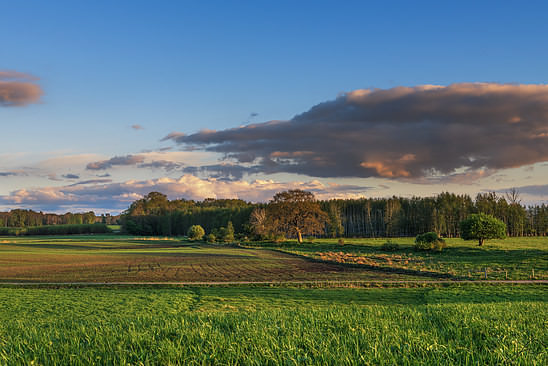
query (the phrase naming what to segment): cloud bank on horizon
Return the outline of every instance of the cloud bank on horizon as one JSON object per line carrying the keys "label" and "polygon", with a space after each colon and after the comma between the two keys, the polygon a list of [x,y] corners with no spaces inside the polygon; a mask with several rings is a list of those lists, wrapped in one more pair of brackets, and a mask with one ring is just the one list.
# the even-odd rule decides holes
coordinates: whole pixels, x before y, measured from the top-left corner
{"label": "cloud bank on horizon", "polygon": [[205,130],[188,135],[174,131],[164,138],[185,146],[189,149],[199,149],[220,153],[239,164],[239,174],[247,168],[253,173],[296,173],[316,177],[376,177],[400,180],[422,179],[434,176],[477,179],[497,170],[528,165],[548,160],[548,85],[536,84],[460,83],[447,86],[428,85],[382,89],[355,90],[344,94],[333,100],[321,103],[287,121],[272,121],[219,131]]}
{"label": "cloud bank on horizon", "polygon": [[201,200],[208,198],[239,198],[247,201],[260,202],[268,201],[275,193],[290,189],[301,189],[314,192],[319,199],[338,198],[353,198],[360,197],[371,187],[330,183],[326,184],[318,181],[280,183],[272,180],[256,180],[251,182],[241,181],[225,181],[212,178],[203,179],[190,174],[185,174],[178,178],[162,178],[138,181],[134,180],[116,183],[108,179],[98,179],[80,182],[58,187],[46,187],[31,189],[20,189],[12,192],[8,195],[0,196],[0,205],[16,205],[20,207],[29,208],[41,207],[42,210],[50,210],[59,212],[68,211],[84,211],[109,208],[110,210],[121,211],[127,208],[134,201],[153,191],[158,191],[168,195],[171,199],[178,198]]}
{"label": "cloud bank on horizon", "polygon": [[38,102],[43,93],[42,89],[36,84],[37,78],[29,74],[13,71],[0,71],[0,106],[6,107],[15,106],[23,106],[32,103]]}

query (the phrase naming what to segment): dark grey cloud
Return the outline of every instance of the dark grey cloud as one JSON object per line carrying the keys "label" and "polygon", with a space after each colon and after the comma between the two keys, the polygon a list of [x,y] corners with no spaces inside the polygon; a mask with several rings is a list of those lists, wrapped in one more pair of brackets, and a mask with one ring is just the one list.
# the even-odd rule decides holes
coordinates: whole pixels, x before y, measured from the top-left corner
{"label": "dark grey cloud", "polygon": [[138,165],[139,168],[163,169],[167,171],[171,171],[182,167],[182,164],[177,162],[165,160],[156,160],[148,163],[143,163]]}
{"label": "dark grey cloud", "polygon": [[397,179],[413,179],[459,173],[458,177],[485,176],[480,172],[492,172],[500,169],[518,167],[548,160],[548,85],[522,85],[487,83],[461,83],[444,87],[436,86],[398,87],[385,90],[357,90],[317,105],[288,121],[273,121],[218,131],[205,130],[190,135],[174,132],[164,137],[191,149],[197,148],[220,153],[240,164],[252,164],[264,173],[288,172],[318,177],[381,177]]}
{"label": "dark grey cloud", "polygon": [[81,178],[79,176],[74,174],[69,173],[61,176],[64,178],[67,179],[77,179]]}
{"label": "dark grey cloud", "polygon": [[70,185],[69,186],[69,187],[81,185],[99,184],[103,184],[112,182],[112,179],[92,179],[90,180],[86,180],[74,183]]}
{"label": "dark grey cloud", "polygon": [[260,167],[256,166],[245,166],[234,164],[212,164],[214,165],[198,166],[191,166],[185,167],[181,170],[185,173],[209,177],[217,179],[230,180],[230,181],[242,179],[244,175],[248,175],[260,172]]}
{"label": "dark grey cloud", "polygon": [[11,106],[23,106],[32,103],[38,102],[43,93],[42,89],[36,83],[37,78],[31,75],[14,71],[0,71],[0,106],[8,107]]}
{"label": "dark grey cloud", "polygon": [[93,162],[87,164],[86,169],[91,170],[103,170],[117,166],[126,166],[139,164],[144,162],[145,158],[139,155],[128,155],[126,156],[116,156],[110,159],[101,161]]}
{"label": "dark grey cloud", "polygon": [[19,175],[17,172],[6,171],[8,172],[0,172],[0,177],[16,176]]}

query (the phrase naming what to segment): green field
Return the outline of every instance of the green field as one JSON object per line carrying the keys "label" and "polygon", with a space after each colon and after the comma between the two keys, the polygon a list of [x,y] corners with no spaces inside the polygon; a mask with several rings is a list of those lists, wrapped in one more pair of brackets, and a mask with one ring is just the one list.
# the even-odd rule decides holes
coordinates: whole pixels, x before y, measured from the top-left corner
{"label": "green field", "polygon": [[370,268],[397,268],[408,270],[425,271],[448,275],[456,278],[476,280],[485,278],[485,269],[489,279],[500,280],[508,279],[513,280],[524,280],[531,279],[534,273],[536,279],[548,279],[548,237],[514,237],[501,240],[488,240],[484,246],[480,247],[474,241],[464,241],[460,239],[446,239],[447,247],[441,252],[418,252],[413,249],[414,243],[414,238],[390,238],[392,242],[399,244],[400,250],[393,252],[383,252],[380,248],[388,239],[372,239],[368,238],[354,239],[344,239],[344,245],[337,244],[337,239],[319,239],[299,245],[294,240],[276,245],[269,243],[251,245],[266,248],[274,248],[287,252],[324,260],[345,263],[361,264]]}
{"label": "green field", "polygon": [[312,289],[273,287],[209,287],[23,288],[0,288],[0,365],[46,364],[51,365],[82,364],[157,364],[161,365],[244,364],[254,365],[277,364],[378,364],[382,365],[405,364],[496,364],[543,365],[548,362],[547,341],[548,289],[544,285],[496,286],[488,285],[453,286],[447,287],[358,289]]}
{"label": "green field", "polygon": [[489,242],[482,248],[454,238],[442,253],[414,252],[411,238],[392,239],[400,245],[400,251],[387,253],[380,250],[385,239],[348,239],[343,246],[335,240],[324,239],[299,245],[291,241],[284,243],[247,243],[243,246],[194,243],[177,238],[132,237],[117,235],[84,235],[80,236],[6,238],[0,241],[0,302],[0,365],[171,365],[237,364],[252,365],[348,364],[373,365],[457,364],[472,365],[496,364],[541,365],[548,363],[548,284],[540,282],[528,284],[466,282],[458,283],[431,283],[438,280],[482,279],[479,274],[468,276],[467,272],[488,267],[490,278],[501,279],[500,269],[505,269],[511,279],[531,279],[533,267],[536,279],[546,278],[548,246],[545,238],[520,238]]}

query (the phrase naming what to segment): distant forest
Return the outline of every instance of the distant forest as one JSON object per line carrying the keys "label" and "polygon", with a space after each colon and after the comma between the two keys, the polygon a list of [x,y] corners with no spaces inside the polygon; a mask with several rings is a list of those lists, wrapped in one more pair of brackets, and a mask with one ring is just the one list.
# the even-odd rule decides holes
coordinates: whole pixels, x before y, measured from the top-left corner
{"label": "distant forest", "polygon": [[100,223],[109,225],[118,223],[119,215],[113,217],[109,214],[97,216],[92,211],[84,213],[72,213],[58,214],[38,212],[31,210],[15,209],[8,212],[0,212],[0,227],[12,227],[17,228],[32,227],[50,225],[74,225]]}
{"label": "distant forest", "polygon": [[[434,197],[339,199],[319,202],[328,217],[325,227],[324,237],[384,237],[415,236],[422,233],[433,231],[445,237],[459,237],[459,223],[471,213],[485,213],[497,217],[506,224],[508,236],[548,236],[548,205],[523,206],[520,202],[518,193],[514,191],[504,196],[493,193],[478,194],[474,199],[467,195],[458,195],[450,193],[443,193]],[[269,204],[254,204],[236,199],[207,199],[203,201],[183,200],[168,200],[166,196],[157,192],[152,192],[142,199],[135,201],[122,215],[120,221],[125,232],[138,235],[185,235],[191,225],[201,225],[208,234],[221,227],[226,227],[230,221],[239,235],[251,237],[253,231],[248,222],[253,209],[265,207]]]}

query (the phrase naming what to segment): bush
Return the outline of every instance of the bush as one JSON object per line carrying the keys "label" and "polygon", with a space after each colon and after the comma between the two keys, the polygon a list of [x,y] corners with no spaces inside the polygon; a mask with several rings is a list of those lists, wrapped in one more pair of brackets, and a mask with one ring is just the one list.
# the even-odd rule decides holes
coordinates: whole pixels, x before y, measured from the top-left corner
{"label": "bush", "polygon": [[344,239],[345,238],[339,238],[338,241],[339,246],[340,245],[344,245],[345,244]]}
{"label": "bush", "polygon": [[432,250],[441,251],[446,247],[445,241],[439,237],[437,233],[433,232],[428,232],[426,233],[417,235],[415,242],[415,250],[422,251],[428,251]]}
{"label": "bush", "polygon": [[205,232],[203,228],[199,225],[193,225],[189,228],[188,232],[188,236],[190,240],[201,240],[205,234]]}
{"label": "bush", "polygon": [[399,246],[398,244],[391,241],[392,240],[387,240],[381,247],[380,249],[383,251],[395,251],[399,250]]}
{"label": "bush", "polygon": [[211,233],[207,235],[206,240],[209,243],[215,243],[216,241],[216,236],[213,234]]}

